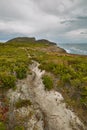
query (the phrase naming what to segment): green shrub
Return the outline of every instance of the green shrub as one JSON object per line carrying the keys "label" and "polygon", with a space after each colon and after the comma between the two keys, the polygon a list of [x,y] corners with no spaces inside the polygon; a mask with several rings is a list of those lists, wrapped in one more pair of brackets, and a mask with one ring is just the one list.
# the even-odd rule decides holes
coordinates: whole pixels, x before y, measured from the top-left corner
{"label": "green shrub", "polygon": [[81,98],[80,102],[83,108],[84,107],[85,107],[87,111],[87,98]]}
{"label": "green shrub", "polygon": [[53,87],[53,81],[51,77],[47,75],[44,75],[43,78],[43,82],[45,86],[45,87],[47,90],[51,90]]}
{"label": "green shrub", "polygon": [[0,122],[0,130],[6,130],[6,127],[4,123],[2,122]]}
{"label": "green shrub", "polygon": [[74,79],[70,81],[72,86],[75,87],[80,87],[81,85],[81,80],[77,78],[75,79]]}
{"label": "green shrub", "polygon": [[27,74],[27,68],[24,66],[20,66],[18,67],[17,65],[16,70],[15,68],[17,78],[20,79],[26,78]]}
{"label": "green shrub", "polygon": [[65,83],[70,83],[71,75],[69,73],[65,73],[67,74],[63,74],[61,77],[61,80]]}
{"label": "green shrub", "polygon": [[1,74],[0,72],[0,80],[1,84],[0,87],[9,88],[11,88],[15,87],[16,77],[13,75],[6,72],[2,72]]}

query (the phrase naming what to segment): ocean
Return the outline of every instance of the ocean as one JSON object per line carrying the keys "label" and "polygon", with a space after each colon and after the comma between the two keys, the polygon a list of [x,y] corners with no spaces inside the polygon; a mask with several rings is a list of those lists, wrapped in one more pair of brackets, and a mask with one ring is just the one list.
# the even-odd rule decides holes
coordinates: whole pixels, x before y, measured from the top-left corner
{"label": "ocean", "polygon": [[57,44],[58,46],[66,50],[68,53],[75,54],[87,55],[87,44],[86,43],[84,44]]}

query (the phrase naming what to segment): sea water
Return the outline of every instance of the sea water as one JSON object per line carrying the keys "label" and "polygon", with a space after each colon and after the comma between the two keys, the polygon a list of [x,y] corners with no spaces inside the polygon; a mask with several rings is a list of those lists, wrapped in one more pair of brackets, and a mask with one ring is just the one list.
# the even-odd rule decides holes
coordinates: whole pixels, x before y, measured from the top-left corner
{"label": "sea water", "polygon": [[58,44],[58,46],[66,50],[68,53],[75,54],[87,55],[87,44],[85,43],[84,45],[83,43],[81,44],[82,43],[78,44],[73,43],[75,44]]}

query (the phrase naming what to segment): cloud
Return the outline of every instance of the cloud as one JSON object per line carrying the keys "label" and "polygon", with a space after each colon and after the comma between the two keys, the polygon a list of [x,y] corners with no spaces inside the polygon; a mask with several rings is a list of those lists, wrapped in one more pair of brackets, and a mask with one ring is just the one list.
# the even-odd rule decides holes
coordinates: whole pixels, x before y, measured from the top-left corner
{"label": "cloud", "polygon": [[87,16],[78,16],[77,18],[81,20],[87,20]]}
{"label": "cloud", "polygon": [[69,24],[70,23],[71,24],[77,21],[73,19],[67,20],[69,19],[61,21],[59,22],[62,24]]}
{"label": "cloud", "polygon": [[[81,35],[81,32],[84,32],[84,29],[87,28],[87,15],[86,17],[87,11],[87,1],[85,0],[42,0],[18,0],[1,0],[0,3],[0,39],[4,40],[5,39],[7,38],[8,39],[12,37],[19,36],[36,36],[36,38],[46,38],[53,41],[60,42],[71,42],[73,39],[73,43],[77,38],[79,43],[81,41],[86,42],[87,40],[87,38],[84,39],[84,35]],[[70,37],[71,35],[72,34],[74,38]],[[80,31],[80,32],[78,31],[79,29]],[[74,33],[70,33],[73,32],[75,32]],[[74,34],[75,34],[77,35],[75,36]]]}
{"label": "cloud", "polygon": [[80,34],[85,35],[87,35],[87,32],[80,32]]}

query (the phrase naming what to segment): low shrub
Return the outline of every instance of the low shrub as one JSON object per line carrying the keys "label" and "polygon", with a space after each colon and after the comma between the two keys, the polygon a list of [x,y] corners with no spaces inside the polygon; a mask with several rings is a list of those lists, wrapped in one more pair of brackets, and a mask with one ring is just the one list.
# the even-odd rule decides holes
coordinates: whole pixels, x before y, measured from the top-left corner
{"label": "low shrub", "polygon": [[2,72],[1,74],[0,72],[0,87],[8,88],[12,88],[15,87],[16,77],[13,75],[6,72]]}
{"label": "low shrub", "polygon": [[31,101],[29,100],[24,100],[20,99],[19,101],[15,103],[15,106],[17,109],[25,106],[31,105]]}
{"label": "low shrub", "polygon": [[27,74],[27,70],[26,66],[17,66],[15,70],[16,72],[16,76],[19,80],[20,79],[26,78]]}
{"label": "low shrub", "polygon": [[2,122],[0,122],[0,130],[6,130],[6,127],[4,123]]}
{"label": "low shrub", "polygon": [[47,90],[51,90],[53,87],[53,81],[51,77],[47,75],[44,75],[43,78],[43,82],[45,86],[45,87]]}

